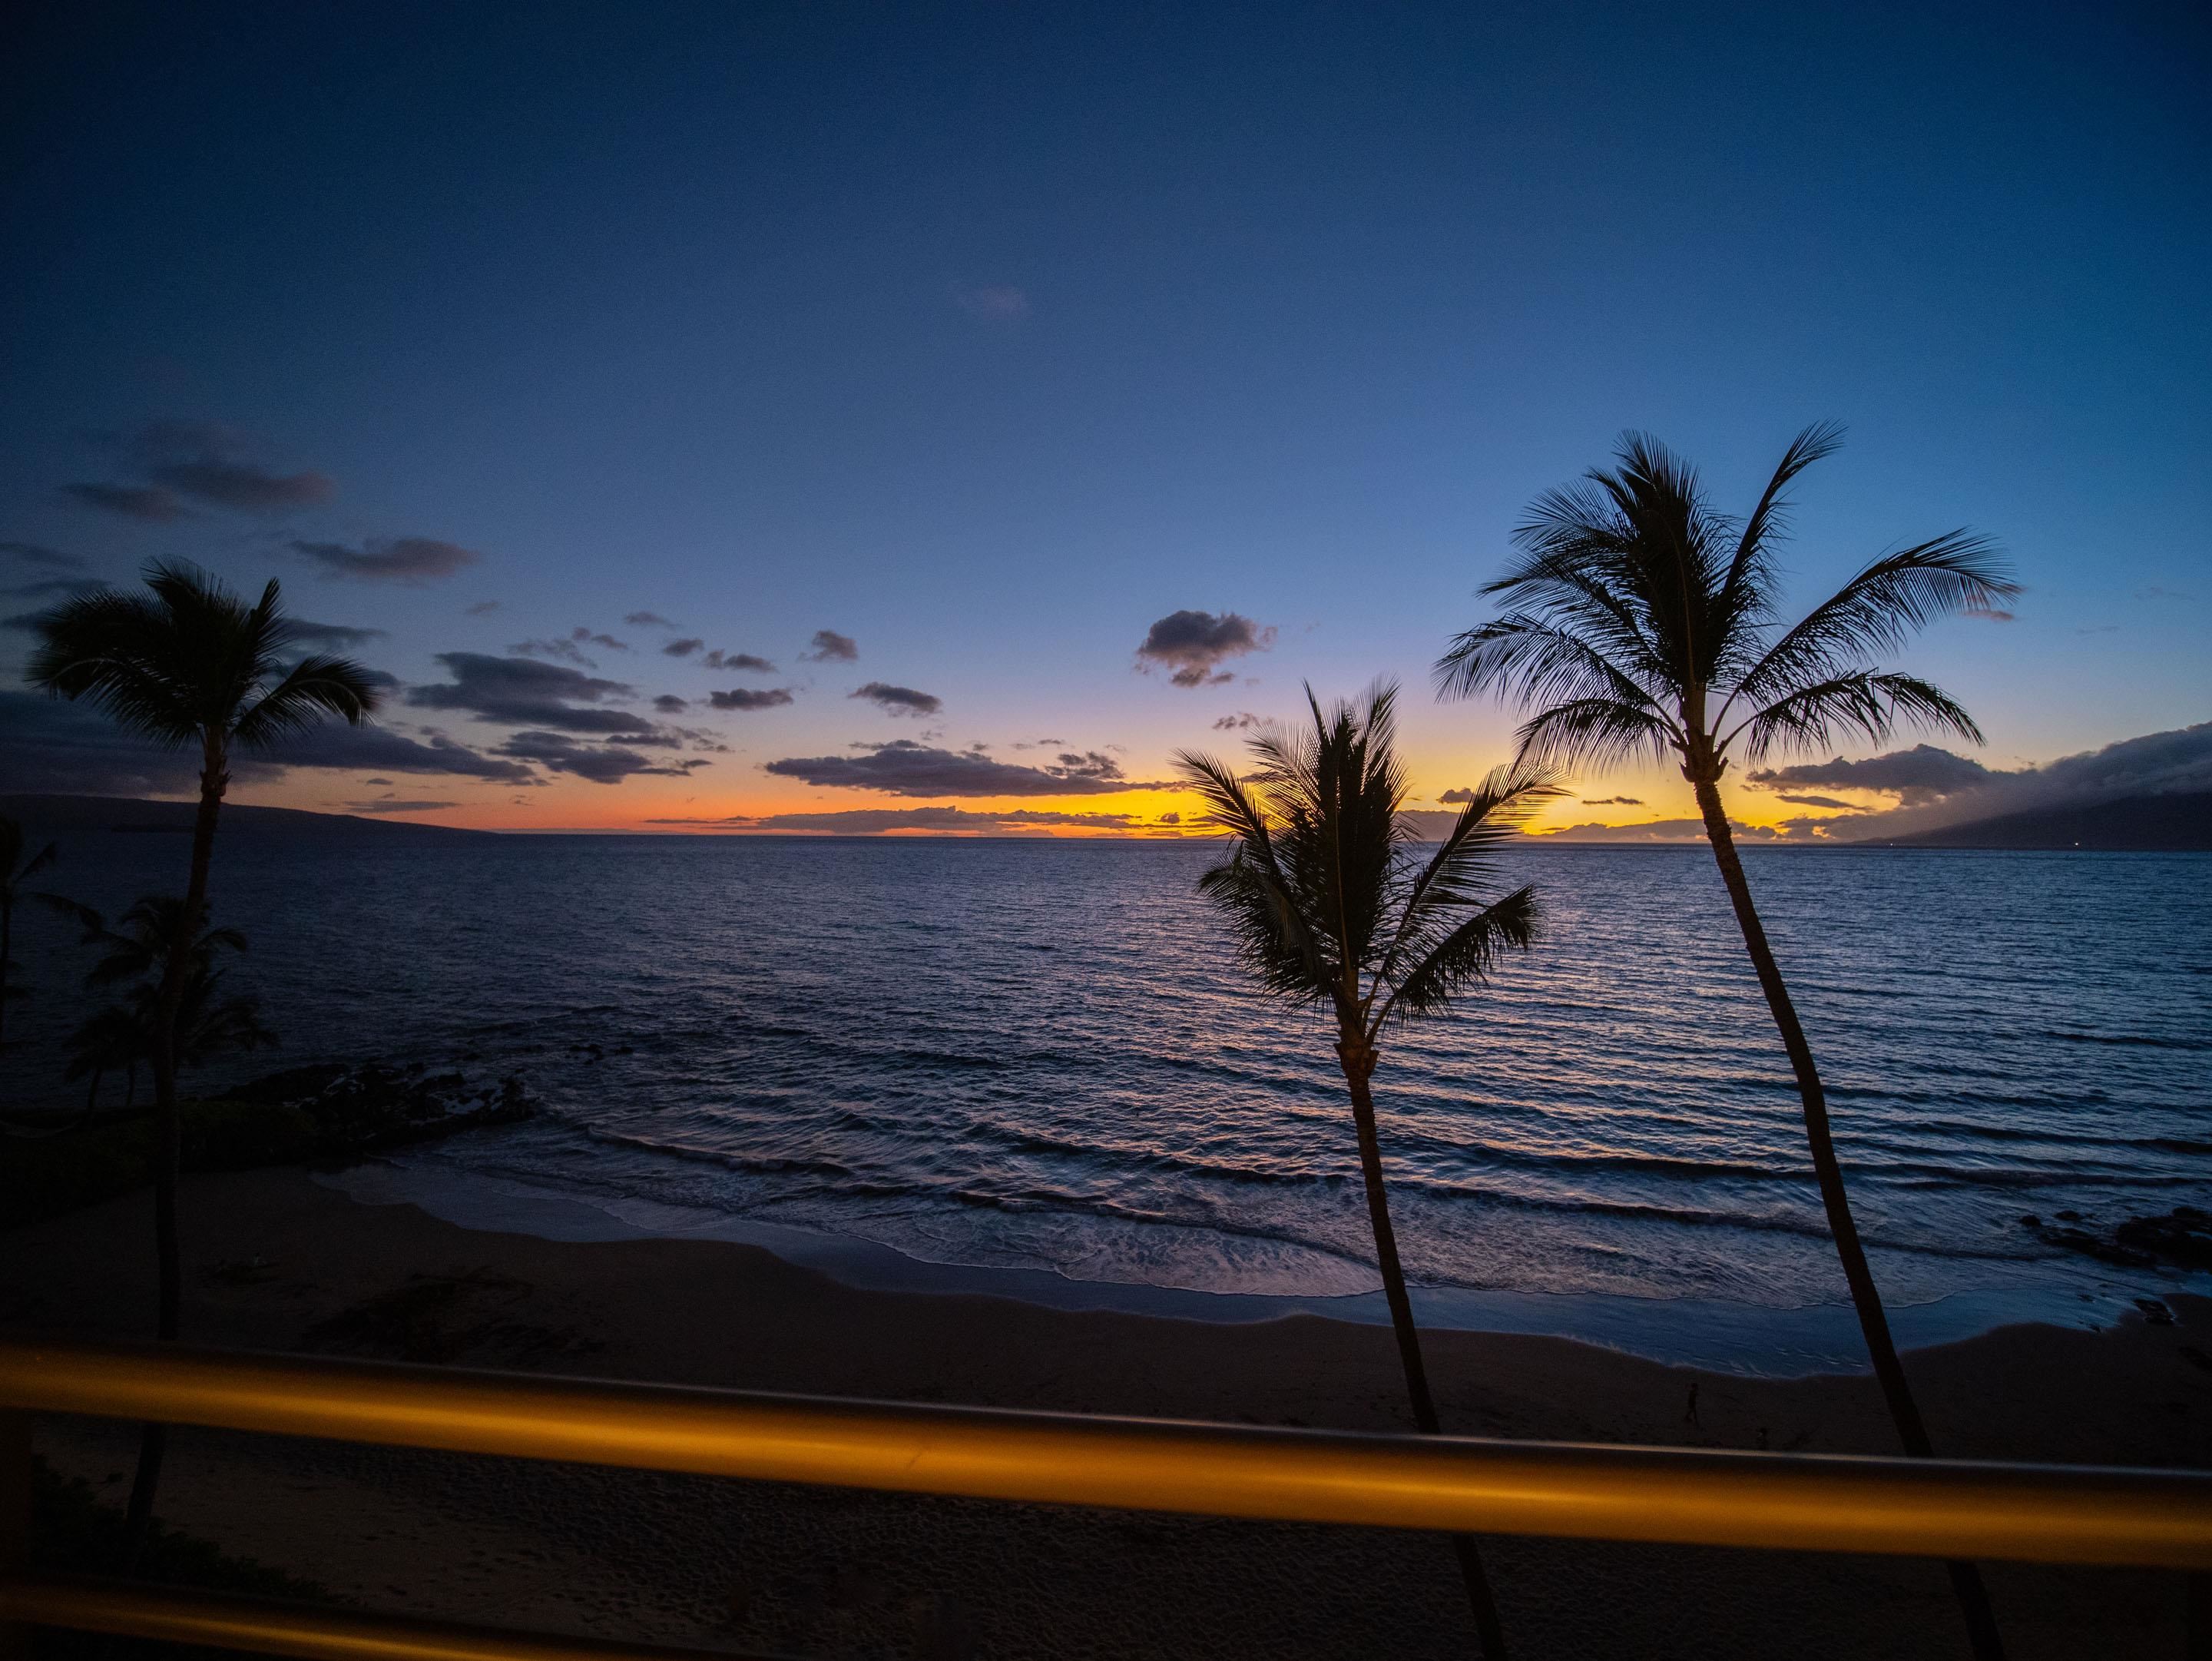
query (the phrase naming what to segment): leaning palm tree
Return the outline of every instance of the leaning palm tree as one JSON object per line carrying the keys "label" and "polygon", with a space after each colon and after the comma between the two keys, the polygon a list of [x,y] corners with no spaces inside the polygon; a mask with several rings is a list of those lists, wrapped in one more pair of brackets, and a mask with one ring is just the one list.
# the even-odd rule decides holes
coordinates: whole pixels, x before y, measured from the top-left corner
{"label": "leaning palm tree", "polygon": [[0,817],[0,1050],[4,1050],[4,1024],[8,1002],[21,998],[24,993],[13,983],[15,965],[12,956],[14,913],[22,892],[22,885],[52,864],[58,852],[52,842],[26,858],[22,825],[12,818]]}
{"label": "leaning palm tree", "polygon": [[[144,593],[105,588],[66,602],[34,621],[39,642],[25,673],[33,685],[105,710],[125,731],[171,749],[195,749],[200,758],[199,792],[180,926],[170,933],[155,998],[149,1055],[157,1119],[155,1195],[159,1284],[157,1337],[173,1340],[178,1334],[181,1299],[181,1262],[176,1209],[180,1141],[174,1031],[188,983],[191,945],[205,906],[214,838],[234,750],[261,751],[334,715],[356,725],[374,710],[378,694],[366,671],[349,660],[313,654],[289,661],[298,635],[282,611],[275,580],[250,606],[212,576],[188,564],[155,562],[146,567]],[[160,1427],[149,1426],[130,1502],[130,1538],[143,1541],[165,1439]]]}
{"label": "leaning palm tree", "polygon": [[[1538,915],[1529,887],[1500,893],[1492,854],[1552,788],[1547,776],[1524,770],[1492,772],[1431,854],[1420,851],[1402,811],[1408,790],[1395,745],[1395,686],[1380,684],[1360,707],[1340,702],[1326,713],[1308,689],[1311,732],[1264,731],[1249,742],[1260,768],[1242,780],[1222,761],[1193,751],[1178,753],[1179,769],[1208,805],[1202,823],[1232,837],[1226,858],[1200,878],[1200,891],[1227,919],[1242,962],[1270,995],[1299,1007],[1326,1007],[1335,1021],[1337,1057],[1350,1097],[1372,1235],[1415,1422],[1423,1434],[1440,1432],[1389,1214],[1371,1082],[1385,1031],[1441,1010],[1482,983],[1504,952],[1531,944]],[[1485,1656],[1504,1656],[1500,1620],[1474,1541],[1454,1537]]]}
{"label": "leaning palm tree", "polygon": [[[1710,508],[1693,469],[1647,435],[1625,436],[1614,470],[1593,469],[1581,483],[1543,495],[1514,536],[1522,560],[1481,593],[1501,597],[1504,616],[1458,636],[1437,668],[1443,691],[1462,697],[1495,691],[1534,713],[1519,730],[1521,758],[1534,764],[1610,764],[1646,756],[1678,764],[1692,788],[1754,970],[1795,1076],[1820,1196],[1874,1368],[1905,1451],[1924,1458],[1933,1451],[1899,1358],[1848,1200],[1814,1056],[1756,910],[1719,790],[1729,765],[1826,748],[1841,734],[1881,741],[1905,725],[1947,731],[1980,743],[1982,733],[1959,703],[1925,679],[1879,667],[1880,658],[1944,613],[1987,611],[2018,592],[1990,542],[1961,529],[1875,559],[1792,626],[1778,624],[1777,548],[1785,532],[1791,481],[1840,444],[1839,427],[1808,427],[1789,447],[1751,514],[1740,523]],[[1949,1567],[1978,1657],[2002,1654],[1978,1573],[1956,1562]]]}

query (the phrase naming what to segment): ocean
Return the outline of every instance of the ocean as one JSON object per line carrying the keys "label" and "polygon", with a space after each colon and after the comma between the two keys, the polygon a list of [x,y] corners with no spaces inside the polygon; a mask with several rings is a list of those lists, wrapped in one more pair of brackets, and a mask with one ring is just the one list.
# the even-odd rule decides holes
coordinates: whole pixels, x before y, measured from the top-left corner
{"label": "ocean", "polygon": [[[412,1199],[455,1220],[580,1238],[641,1232],[748,1238],[866,1283],[988,1289],[1063,1302],[1252,1319],[1299,1308],[1380,1317],[1350,1116],[1322,1019],[1263,1001],[1240,975],[1194,883],[1216,849],[1168,843],[542,837],[313,844],[241,836],[217,848],[215,906],[252,941],[236,978],[259,989],[286,1046],[232,1071],[358,1056],[522,1073],[547,1110],[537,1122],[416,1149],[336,1180],[367,1199]],[[1529,846],[1506,860],[1545,904],[1543,939],[1455,1012],[1389,1037],[1375,1080],[1396,1227],[1425,1321],[1581,1336],[1668,1358],[1772,1371],[1856,1365],[1856,1342],[1809,1169],[1794,1086],[1705,849]],[[2074,1212],[2092,1229],[2212,1196],[2212,856],[1748,848],[1745,863],[1827,1080],[1838,1140],[1877,1276],[1908,1344],[2027,1317],[2094,1324],[2205,1276],[2118,1268],[2045,1244],[2021,1219]],[[109,908],[181,877],[182,837],[100,835],[67,846],[52,885]],[[76,1007],[44,990],[13,1010],[17,1085]],[[81,964],[57,925],[26,919],[19,953],[38,988],[71,984]]]}

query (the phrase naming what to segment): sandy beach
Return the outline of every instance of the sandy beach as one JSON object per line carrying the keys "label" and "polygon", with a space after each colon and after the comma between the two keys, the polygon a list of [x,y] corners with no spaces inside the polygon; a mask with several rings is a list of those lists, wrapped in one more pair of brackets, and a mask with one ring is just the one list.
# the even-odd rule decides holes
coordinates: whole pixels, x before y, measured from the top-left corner
{"label": "sandy beach", "polygon": [[[1465,1615],[1447,1552],[1433,1536],[921,1500],[186,1433],[178,1437],[161,1510],[173,1523],[376,1608],[793,1656],[1437,1656],[1467,1653]],[[458,1228],[405,1204],[362,1204],[294,1169],[186,1179],[186,1334],[207,1343],[866,1397],[1361,1429],[1409,1428],[1388,1329],[1303,1316],[1245,1326],[1048,1309],[1000,1299],[857,1290],[746,1245],[673,1239],[571,1244]],[[1941,1568],[1929,1563],[1500,1539],[1486,1548],[1520,1655],[1948,1657],[1965,1651]],[[2018,1326],[1908,1357],[1938,1445],[1957,1456],[2174,1467],[2212,1465],[2212,1301],[2176,1299],[2171,1324],[2133,1317],[2098,1332]],[[1832,1376],[1776,1380],[1695,1372],[1559,1339],[1440,1332],[1428,1349],[1447,1427],[1467,1434],[1720,1447],[1888,1452],[1889,1431],[1870,1378]],[[142,1193],[0,1236],[0,1318],[15,1331],[132,1337],[151,1327],[150,1203]],[[1990,1584],[2015,1655],[2179,1653],[2182,1589],[2173,1575],[1995,1567]],[[125,1427],[53,1419],[39,1429],[47,1457],[119,1500],[131,1445]]]}

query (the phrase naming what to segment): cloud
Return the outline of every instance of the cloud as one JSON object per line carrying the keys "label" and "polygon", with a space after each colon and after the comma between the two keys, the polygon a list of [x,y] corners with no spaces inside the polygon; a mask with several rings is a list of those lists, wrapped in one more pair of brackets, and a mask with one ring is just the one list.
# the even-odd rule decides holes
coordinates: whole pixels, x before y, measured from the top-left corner
{"label": "cloud", "polygon": [[997,322],[1016,322],[1027,318],[1032,310],[1030,301],[1023,289],[1009,285],[988,285],[972,287],[955,286],[953,295],[956,303],[972,316]]}
{"label": "cloud", "polygon": [[793,694],[787,689],[739,689],[710,691],[709,701],[713,708],[724,710],[757,710],[788,705],[793,702]]}
{"label": "cloud", "polygon": [[33,544],[18,541],[0,541],[0,554],[28,564],[52,570],[75,571],[85,569],[87,563],[82,557]]}
{"label": "cloud", "polygon": [[289,633],[295,642],[333,649],[354,648],[386,636],[387,631],[379,629],[319,623],[295,619],[288,624]]}
{"label": "cloud", "polygon": [[987,835],[1029,832],[1043,827],[1069,827],[1114,830],[1140,830],[1143,821],[1124,813],[1087,813],[1022,809],[995,812],[941,806],[914,808],[860,809],[713,818],[659,818],[646,821],[652,824],[704,825],[791,833],[872,835],[903,830]]}
{"label": "cloud", "polygon": [[349,812],[361,814],[375,814],[426,812],[452,808],[460,804],[448,800],[402,800],[387,798],[380,798],[367,801],[353,800],[343,804]]}
{"label": "cloud", "polygon": [[341,721],[327,721],[284,740],[270,758],[283,766],[366,771],[459,776],[505,783],[526,782],[533,776],[528,768],[480,753],[432,729],[422,742],[386,727],[371,725],[354,727]]}
{"label": "cloud", "polygon": [[572,630],[571,639],[580,642],[594,644],[611,650],[628,651],[631,649],[628,643],[605,632],[592,631],[583,626],[580,626]]}
{"label": "cloud", "polygon": [[[191,751],[163,750],[120,732],[109,719],[87,705],[27,692],[0,690],[0,790],[106,795],[188,795],[197,789],[198,762]],[[329,721],[286,739],[270,756],[240,756],[233,761],[233,775],[241,782],[278,779],[292,769],[326,769],[357,772],[431,774],[472,777],[510,784],[532,781],[529,768],[480,754],[434,733],[425,744],[381,727]]]}
{"label": "cloud", "polygon": [[808,649],[799,654],[801,660],[812,662],[854,661],[858,657],[857,644],[853,639],[825,628],[817,631],[812,637]]}
{"label": "cloud", "polygon": [[452,682],[414,687],[406,700],[415,707],[465,711],[489,720],[580,733],[637,734],[654,733],[653,724],[641,716],[620,710],[574,706],[635,697],[634,689],[623,683],[586,675],[575,669],[526,659],[456,651],[436,656],[453,678]]}
{"label": "cloud", "polygon": [[80,502],[139,520],[154,523],[168,523],[185,516],[189,511],[173,491],[159,486],[137,486],[94,482],[80,482],[62,486],[63,493]]}
{"label": "cloud", "polygon": [[1180,813],[1171,812],[1163,813],[1158,816],[1157,823],[1166,825],[1180,825],[1182,822],[1182,817]]}
{"label": "cloud", "polygon": [[510,654],[558,659],[586,668],[597,668],[597,662],[585,654],[579,645],[572,639],[565,637],[535,638],[509,644],[507,649]]}
{"label": "cloud", "polygon": [[1979,770],[1978,778],[1964,772],[1980,764],[1951,756],[1965,783],[1938,796],[1906,797],[1895,810],[1854,817],[1854,834],[1887,838],[2033,809],[2090,806],[2129,796],[2212,790],[2212,721],[2123,740],[2036,766],[2010,770]]}
{"label": "cloud", "polygon": [[655,709],[664,714],[671,715],[683,713],[690,707],[687,700],[671,693],[656,696],[653,701]]}
{"label": "cloud", "polygon": [[1780,794],[1778,800],[1794,805],[1834,810],[1853,811],[1853,804],[1832,797],[1815,794]]}
{"label": "cloud", "polygon": [[672,629],[677,626],[673,622],[651,611],[640,611],[626,614],[623,619],[627,624],[636,627],[658,627]]}
{"label": "cloud", "polygon": [[1250,619],[1235,612],[1215,613],[1181,609],[1155,621],[1136,651],[1139,669],[1157,666],[1171,670],[1170,683],[1180,687],[1191,688],[1223,684],[1235,678],[1232,673],[1217,669],[1223,660],[1271,648],[1277,636],[1274,627],[1261,629]]}
{"label": "cloud", "polygon": [[151,470],[154,479],[182,495],[234,509],[259,512],[325,504],[337,498],[337,485],[328,476],[312,471],[281,476],[252,464],[208,457],[167,463]]}
{"label": "cloud", "polygon": [[91,579],[55,577],[0,589],[0,595],[18,599],[29,599],[52,596],[58,604],[61,599],[98,592],[107,585]]}
{"label": "cloud", "polygon": [[337,543],[295,540],[290,545],[294,551],[323,565],[330,576],[368,581],[384,581],[414,586],[450,576],[480,557],[474,552],[447,541],[419,537],[368,540],[359,549]]}
{"label": "cloud", "polygon": [[169,421],[149,423],[132,435],[126,448],[137,467],[157,484],[214,505],[243,511],[259,512],[327,504],[338,495],[334,481],[317,471],[280,475],[251,459],[255,446],[242,432],[221,423],[204,421]]}
{"label": "cloud", "polygon": [[1240,712],[1220,717],[1211,723],[1214,731],[1232,731],[1247,729],[1265,724],[1261,716],[1248,712]]}
{"label": "cloud", "polygon": [[1469,803],[1474,800],[1474,791],[1467,788],[1455,788],[1441,793],[1437,799],[1442,803],[1449,805]]}
{"label": "cloud", "polygon": [[1921,806],[1986,782],[1994,776],[1979,762],[1924,744],[1856,763],[1842,759],[1755,770],[1747,775],[1747,782],[1756,788],[1778,791],[1796,788],[1847,788],[1897,795],[1904,806]]}
{"label": "cloud", "polygon": [[1645,806],[1643,799],[1631,798],[1621,794],[1612,797],[1595,799],[1583,799],[1583,805],[1601,806]]}
{"label": "cloud", "polygon": [[86,705],[21,691],[0,689],[0,792],[75,794],[106,796],[185,795],[197,790],[198,758],[182,751],[165,751],[120,732],[108,718]]}
{"label": "cloud", "polygon": [[705,666],[716,669],[769,673],[775,672],[776,666],[773,662],[754,654],[745,653],[726,654],[719,648],[709,653],[702,661]]}
{"label": "cloud", "polygon": [[[1705,841],[1705,827],[1701,818],[1680,818],[1650,821],[1638,824],[1614,826],[1589,823],[1531,834],[1534,840],[1553,842],[1622,843],[1687,843]],[[1786,833],[1779,830],[1752,825],[1733,819],[1729,822],[1737,840],[1750,842],[1771,842],[1783,839]]]}
{"label": "cloud", "polygon": [[496,611],[501,608],[501,602],[495,599],[487,599],[474,603],[465,609],[465,615],[474,617],[486,616]]}
{"label": "cloud", "polygon": [[380,777],[368,777],[361,781],[364,785],[386,787],[390,787],[393,782],[391,779]]}
{"label": "cloud", "polygon": [[1107,794],[1170,787],[1159,783],[1127,781],[1115,760],[1097,752],[1062,753],[1058,767],[1036,768],[1000,762],[975,751],[951,751],[903,739],[889,744],[864,745],[860,755],[786,758],[766,764],[764,770],[777,776],[797,778],[816,786],[872,789],[902,796],[944,795],[975,797]]}
{"label": "cloud", "polygon": [[554,771],[569,774],[595,783],[613,785],[631,776],[645,775],[684,777],[696,769],[713,764],[703,759],[695,758],[672,764],[657,764],[634,751],[618,746],[591,747],[553,732],[526,731],[514,733],[498,747],[497,753],[539,763]]}
{"label": "cloud", "polygon": [[704,649],[705,642],[702,638],[690,637],[669,642],[661,648],[665,654],[680,658],[688,656]]}
{"label": "cloud", "polygon": [[919,718],[937,714],[942,709],[942,698],[914,689],[878,682],[870,682],[848,695],[850,698],[869,700],[893,715],[908,715]]}

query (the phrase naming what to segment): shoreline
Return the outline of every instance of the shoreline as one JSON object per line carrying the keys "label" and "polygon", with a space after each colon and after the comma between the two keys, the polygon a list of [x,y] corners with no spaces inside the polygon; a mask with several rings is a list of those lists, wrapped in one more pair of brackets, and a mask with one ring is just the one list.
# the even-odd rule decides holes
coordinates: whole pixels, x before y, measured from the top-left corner
{"label": "shoreline", "polygon": [[[173,1435],[159,1513],[201,1538],[321,1583],[367,1607],[639,1641],[807,1654],[1097,1656],[1464,1655],[1464,1598],[1435,1536],[884,1495],[244,1436],[182,1428]],[[363,1204],[298,1167],[187,1177],[183,1186],[186,1341],[201,1344],[816,1395],[1352,1430],[1412,1428],[1389,1329],[1305,1312],[1239,1323],[1045,1306],[997,1295],[860,1289],[743,1242],[650,1238],[570,1241],[453,1226],[412,1203]],[[1952,1658],[1957,1619],[1940,1566],[1921,1561],[1499,1537],[1485,1544],[1519,1654],[1835,1658]],[[2133,1311],[2097,1331],[2018,1325],[1907,1354],[1905,1363],[1939,1448],[1947,1457],[2212,1469],[2212,1299],[2179,1296],[2166,1325]],[[1844,1453],[1895,1451],[1878,1387],[1865,1374],[1763,1378],[1668,1365],[1562,1337],[1436,1329],[1424,1334],[1430,1375],[1448,1432],[1512,1439]],[[150,1206],[143,1191],[0,1234],[0,1327],[15,1334],[140,1338],[153,1324]],[[2179,1576],[1992,1566],[1990,1585],[2020,1658],[2175,1653],[2182,1612]],[[127,1488],[135,1427],[48,1416],[34,1427],[39,1451],[113,1504]]]}
{"label": "shoreline", "polygon": [[[1101,1311],[1235,1326],[1307,1316],[1369,1327],[1389,1324],[1382,1292],[1328,1295],[1218,1292],[1131,1282],[1076,1280],[1048,1268],[995,1267],[928,1261],[874,1241],[686,1207],[592,1199],[506,1177],[384,1158],[313,1177],[363,1205],[410,1205],[458,1227],[578,1244],[653,1239],[709,1241],[756,1247],[854,1289],[924,1296],[986,1295],[1069,1312]],[[1587,1345],[1662,1364],[1756,1378],[1869,1374],[1855,1312],[1847,1301],[1771,1306],[1708,1299],[1414,1287],[1411,1293],[1424,1330],[1547,1337]],[[1935,1348],[2011,1326],[2041,1325],[2093,1331],[2141,1312],[2141,1293],[2117,1287],[2095,1293],[2054,1288],[1972,1290],[1887,1310],[1901,1351]],[[2212,1275],[2197,1275],[2160,1296],[2212,1296]]]}

